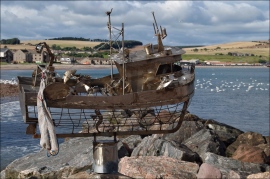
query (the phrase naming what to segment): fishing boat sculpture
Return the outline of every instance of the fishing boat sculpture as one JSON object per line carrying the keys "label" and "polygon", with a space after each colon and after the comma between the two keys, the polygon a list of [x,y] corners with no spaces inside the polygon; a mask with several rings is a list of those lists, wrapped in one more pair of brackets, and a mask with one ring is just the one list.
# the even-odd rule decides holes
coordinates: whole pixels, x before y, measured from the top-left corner
{"label": "fishing boat sculpture", "polygon": [[[76,69],[66,71],[64,77],[59,77],[53,66],[53,55],[50,51],[46,43],[40,43],[37,47],[37,51],[42,51],[42,47],[46,47],[52,58],[47,66],[38,65],[31,77],[26,77],[18,76],[20,105],[23,116],[24,122],[29,124],[26,131],[27,134],[33,134],[37,139],[40,135],[35,128],[38,123],[38,109],[37,104],[38,100],[42,100],[53,122],[56,132],[56,137],[120,136],[125,135],[144,135],[174,132],[179,129],[183,120],[190,101],[194,93],[195,66],[191,64],[181,64],[181,55],[185,53],[181,48],[164,46],[162,40],[167,36],[166,29],[158,28],[155,17],[153,12],[154,21],[153,25],[155,34],[157,38],[157,44],[146,44],[143,49],[137,50],[131,50],[124,48],[124,28],[123,23],[120,32],[122,36],[122,47],[118,53],[110,55],[111,62],[115,64],[118,72],[114,73],[112,67],[111,74],[97,79],[91,78],[91,74],[87,75],[76,74]],[[42,94],[44,99],[39,99],[38,94],[42,80],[45,85]],[[111,24],[109,18],[108,27],[111,33]],[[110,13],[106,14],[110,17]]]}

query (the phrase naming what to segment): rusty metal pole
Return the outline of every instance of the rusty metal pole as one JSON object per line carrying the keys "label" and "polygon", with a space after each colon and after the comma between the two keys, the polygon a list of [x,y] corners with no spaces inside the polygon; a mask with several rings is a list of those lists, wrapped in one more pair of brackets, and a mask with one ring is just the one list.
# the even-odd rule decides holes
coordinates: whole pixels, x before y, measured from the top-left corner
{"label": "rusty metal pole", "polygon": [[156,32],[158,35],[159,31],[158,27],[155,17],[154,12],[152,12],[154,20],[156,26],[157,32]]}
{"label": "rusty metal pole", "polygon": [[124,42],[124,23],[122,23],[122,42],[123,56],[123,96],[125,94],[124,89],[125,91],[125,57]]}
{"label": "rusty metal pole", "polygon": [[110,56],[111,70],[111,79],[113,79],[113,63],[111,58],[112,52],[112,47],[111,32],[111,24],[110,15],[112,11],[112,9],[110,13],[108,13],[109,23],[109,29],[110,43]]}

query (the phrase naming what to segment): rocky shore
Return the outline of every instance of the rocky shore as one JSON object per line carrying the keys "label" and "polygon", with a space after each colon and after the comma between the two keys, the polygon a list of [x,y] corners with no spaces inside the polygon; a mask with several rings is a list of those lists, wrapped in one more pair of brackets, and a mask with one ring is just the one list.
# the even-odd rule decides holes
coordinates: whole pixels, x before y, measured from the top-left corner
{"label": "rocky shore", "polygon": [[18,95],[18,89],[19,91],[18,85],[10,84],[8,84],[0,83],[0,96],[1,98],[6,97],[14,97]]}
{"label": "rocky shore", "polygon": [[[46,151],[42,150],[40,152],[29,154],[10,163],[1,173],[1,178],[180,178],[212,178],[227,179],[246,178],[250,179],[257,178],[270,178],[270,137],[253,132],[244,132],[231,126],[212,120],[202,119],[195,115],[187,113],[180,129],[174,133],[168,134],[156,134],[142,137],[137,135],[118,138],[118,154],[119,158],[118,171],[112,174],[98,174],[93,172],[93,137],[68,139],[60,145],[60,151],[58,155],[54,157],[47,157]],[[107,139],[99,136],[98,140]]]}

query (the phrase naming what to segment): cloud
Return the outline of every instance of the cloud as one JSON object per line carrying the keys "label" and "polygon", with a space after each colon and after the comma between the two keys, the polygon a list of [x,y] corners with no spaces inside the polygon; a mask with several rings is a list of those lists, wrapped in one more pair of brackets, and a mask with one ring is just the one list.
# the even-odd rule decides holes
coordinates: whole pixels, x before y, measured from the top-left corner
{"label": "cloud", "polygon": [[125,39],[142,41],[144,44],[149,43],[156,43],[154,36],[152,11],[154,11],[157,23],[167,30],[168,36],[164,40],[164,44],[171,45],[194,45],[220,43],[234,41],[261,40],[265,40],[269,39],[269,1],[201,1],[129,1],[31,1],[1,1],[1,39],[4,39],[17,37],[21,40],[29,40],[33,39],[38,40],[57,37],[65,37],[104,38],[108,38],[108,30],[107,26],[108,18],[105,13],[113,8],[111,16],[112,25],[120,29],[123,22],[124,23],[125,35]]}

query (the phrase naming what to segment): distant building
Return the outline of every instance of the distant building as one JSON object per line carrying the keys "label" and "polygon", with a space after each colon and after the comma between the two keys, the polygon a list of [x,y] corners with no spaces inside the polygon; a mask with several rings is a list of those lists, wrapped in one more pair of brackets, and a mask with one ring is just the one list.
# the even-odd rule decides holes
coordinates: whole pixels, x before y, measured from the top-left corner
{"label": "distant building", "polygon": [[37,63],[43,63],[43,58],[44,60],[42,53],[38,53],[34,50],[28,50],[29,52],[32,56],[32,62]]}
{"label": "distant building", "polygon": [[77,63],[77,60],[73,57],[64,57],[66,58],[63,57],[61,58],[60,59],[60,63],[65,64],[72,64]]}
{"label": "distant building", "polygon": [[88,57],[78,60],[76,61],[81,64],[90,65],[91,63],[91,59]]}
{"label": "distant building", "polygon": [[10,63],[13,61],[13,53],[7,48],[1,48],[0,51],[0,58],[1,62],[5,62]]}
{"label": "distant building", "polygon": [[224,66],[228,64],[226,62],[214,61],[205,61],[205,64],[208,65],[220,66]]}
{"label": "distant building", "polygon": [[200,60],[198,59],[193,59],[189,60],[182,60],[181,63],[194,63],[195,65],[200,63]]}
{"label": "distant building", "polygon": [[111,64],[109,59],[105,58],[91,58],[87,57],[79,60],[76,61],[81,64],[96,65],[109,65]]}
{"label": "distant building", "polygon": [[31,63],[32,61],[32,54],[27,50],[17,50],[13,55],[13,61],[19,63],[23,63],[27,62]]}
{"label": "distant building", "polygon": [[109,65],[110,64],[110,60],[109,59],[99,58],[91,58],[92,64],[97,65]]}
{"label": "distant building", "polygon": [[[65,64],[71,64],[72,63],[72,59],[70,58],[60,58],[60,63]],[[74,60],[73,59],[73,61],[74,61]]]}
{"label": "distant building", "polygon": [[198,59],[192,59],[188,61],[191,63],[198,64],[200,63],[200,60]]}

